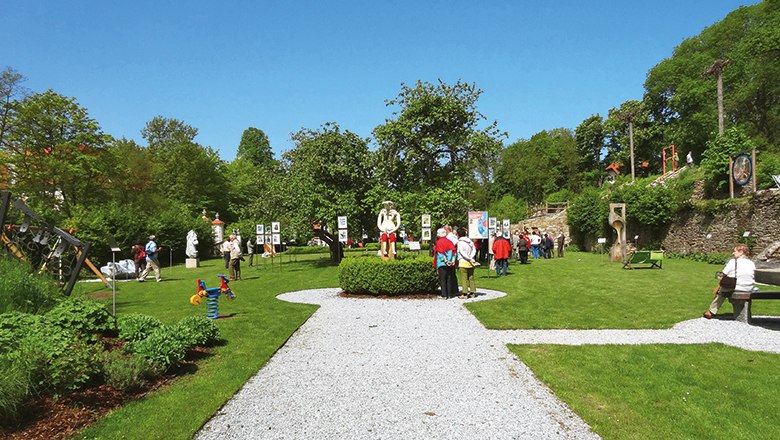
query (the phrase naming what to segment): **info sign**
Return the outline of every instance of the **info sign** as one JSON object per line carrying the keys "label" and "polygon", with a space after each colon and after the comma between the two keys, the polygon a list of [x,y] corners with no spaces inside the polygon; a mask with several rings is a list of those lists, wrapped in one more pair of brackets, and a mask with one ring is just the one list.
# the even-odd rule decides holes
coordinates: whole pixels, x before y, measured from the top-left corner
{"label": "info sign", "polygon": [[489,220],[487,211],[475,211],[468,213],[468,235],[470,239],[485,239],[489,238]]}

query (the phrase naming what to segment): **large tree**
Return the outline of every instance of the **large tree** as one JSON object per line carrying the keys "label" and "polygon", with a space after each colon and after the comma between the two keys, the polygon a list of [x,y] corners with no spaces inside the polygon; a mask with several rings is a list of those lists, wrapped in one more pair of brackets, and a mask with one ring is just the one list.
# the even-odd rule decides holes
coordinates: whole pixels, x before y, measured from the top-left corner
{"label": "large tree", "polygon": [[32,197],[32,203],[45,212],[53,214],[57,211],[68,216],[73,206],[99,201],[104,194],[106,177],[101,166],[102,155],[110,137],[102,133],[99,125],[76,100],[48,90],[42,93],[33,94],[15,105],[14,119],[5,141],[8,159],[13,171],[13,190]]}
{"label": "large tree", "polygon": [[262,130],[252,127],[248,127],[243,133],[237,151],[237,158],[246,159],[254,165],[260,167],[268,164],[274,159],[269,140],[266,135]]}
{"label": "large tree", "polygon": [[20,73],[10,67],[8,67],[0,73],[0,151],[4,148],[6,133],[10,131],[12,123],[14,119],[14,107],[17,101],[23,98],[27,95],[27,90],[21,84],[26,80]]}
{"label": "large tree", "polygon": [[437,84],[418,81],[413,88],[403,84],[397,98],[387,101],[387,105],[399,107],[394,113],[394,118],[375,128],[373,133],[379,146],[377,169],[378,174],[392,188],[402,190],[413,190],[433,186],[444,186],[455,176],[473,177],[476,164],[487,160],[500,151],[501,144],[500,139],[505,135],[497,129],[496,121],[480,129],[481,122],[486,119],[477,109],[476,104],[482,92],[475,85],[458,81],[453,85],[448,85],[441,81]]}

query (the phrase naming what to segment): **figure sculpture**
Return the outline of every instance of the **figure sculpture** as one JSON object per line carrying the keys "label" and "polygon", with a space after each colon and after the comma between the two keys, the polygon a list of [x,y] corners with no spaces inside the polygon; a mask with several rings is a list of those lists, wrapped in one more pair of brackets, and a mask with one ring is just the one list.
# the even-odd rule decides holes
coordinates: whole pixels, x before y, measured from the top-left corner
{"label": "figure sculpture", "polygon": [[396,242],[396,232],[401,224],[400,214],[394,209],[392,200],[383,202],[384,208],[380,210],[377,220],[377,226],[381,233],[381,247],[380,251],[382,259],[394,259],[396,252],[395,244]]}
{"label": "figure sculpture", "polygon": [[196,232],[194,230],[190,230],[187,235],[186,240],[186,254],[188,258],[194,259],[198,257],[198,253],[197,249],[198,241]]}

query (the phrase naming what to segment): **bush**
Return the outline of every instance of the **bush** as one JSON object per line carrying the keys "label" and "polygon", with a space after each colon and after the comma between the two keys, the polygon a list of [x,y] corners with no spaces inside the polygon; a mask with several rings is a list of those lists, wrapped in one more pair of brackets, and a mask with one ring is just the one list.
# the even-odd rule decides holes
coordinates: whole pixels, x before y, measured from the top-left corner
{"label": "bush", "polygon": [[434,292],[438,285],[438,279],[436,273],[431,264],[431,258],[427,256],[400,256],[394,260],[384,261],[374,256],[353,257],[342,260],[338,270],[339,286],[346,292],[357,294],[374,294],[393,295]]}
{"label": "bush", "polygon": [[211,345],[218,341],[220,336],[219,329],[213,320],[202,316],[189,316],[184,318],[175,325],[175,330],[189,336],[188,342],[193,346],[198,345],[202,346]]}
{"label": "bush", "polygon": [[19,312],[9,312],[0,315],[0,352],[8,352],[17,347],[20,339],[31,329],[42,324],[45,320],[42,316]]}
{"label": "bush", "polygon": [[157,329],[145,339],[125,346],[128,350],[142,358],[153,368],[160,371],[164,371],[176,366],[183,360],[189,348],[187,345],[177,333],[174,327],[163,325]]}
{"label": "bush", "polygon": [[30,313],[43,313],[51,309],[62,298],[62,294],[54,283],[49,278],[32,273],[27,263],[11,258],[0,256],[0,306],[0,313],[15,311]]}
{"label": "bush", "polygon": [[28,367],[23,359],[13,359],[7,356],[1,356],[0,359],[0,389],[0,421],[0,425],[6,422],[13,422],[18,418],[19,412],[25,401],[30,397],[32,390],[32,386]]}
{"label": "bush", "polygon": [[115,319],[107,309],[101,304],[94,301],[75,298],[69,298],[63,301],[45,315],[46,319],[53,324],[65,329],[70,330],[89,340],[95,340],[101,335],[109,334],[115,332],[116,328]]}
{"label": "bush", "polygon": [[725,252],[703,252],[681,253],[667,252],[664,257],[668,258],[685,259],[698,262],[709,263],[707,264],[724,265],[731,257],[731,253]]}
{"label": "bush", "polygon": [[135,313],[121,316],[117,320],[117,325],[119,329],[119,338],[129,342],[139,341],[145,339],[155,330],[163,325],[161,321],[153,317],[146,315]]}
{"label": "bush", "polygon": [[117,350],[109,352],[103,352],[100,357],[100,361],[105,383],[114,388],[123,391],[128,391],[140,388],[144,384],[145,379],[153,377],[155,373],[152,367],[144,360],[134,356],[128,356]]}

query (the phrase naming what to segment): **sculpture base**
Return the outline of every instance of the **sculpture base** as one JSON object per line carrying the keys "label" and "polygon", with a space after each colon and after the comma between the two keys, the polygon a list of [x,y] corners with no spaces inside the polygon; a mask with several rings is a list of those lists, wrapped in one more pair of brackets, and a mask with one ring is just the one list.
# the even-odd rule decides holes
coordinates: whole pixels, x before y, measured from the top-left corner
{"label": "sculpture base", "polygon": [[199,259],[195,258],[187,258],[185,262],[185,268],[198,268],[199,266]]}

